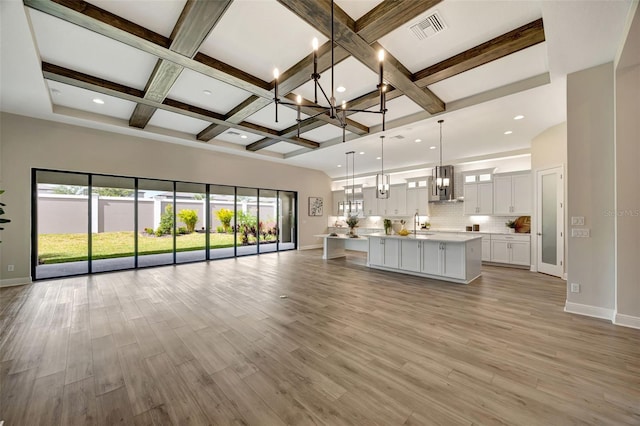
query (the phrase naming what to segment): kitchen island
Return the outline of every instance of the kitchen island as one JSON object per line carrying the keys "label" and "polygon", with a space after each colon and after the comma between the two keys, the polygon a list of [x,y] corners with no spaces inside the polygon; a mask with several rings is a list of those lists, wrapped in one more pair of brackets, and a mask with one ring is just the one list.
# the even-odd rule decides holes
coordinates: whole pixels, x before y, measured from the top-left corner
{"label": "kitchen island", "polygon": [[367,262],[369,267],[389,271],[437,279],[456,283],[467,284],[481,275],[482,237],[478,235],[470,235],[424,234],[404,236],[396,235],[372,234],[367,236],[368,244],[368,257]]}
{"label": "kitchen island", "polygon": [[323,238],[323,258],[324,260],[337,258],[346,256],[345,250],[349,250],[367,252],[368,250],[368,238],[360,236],[356,238],[350,238],[349,236],[342,234],[332,236],[328,234],[316,235],[316,237]]}

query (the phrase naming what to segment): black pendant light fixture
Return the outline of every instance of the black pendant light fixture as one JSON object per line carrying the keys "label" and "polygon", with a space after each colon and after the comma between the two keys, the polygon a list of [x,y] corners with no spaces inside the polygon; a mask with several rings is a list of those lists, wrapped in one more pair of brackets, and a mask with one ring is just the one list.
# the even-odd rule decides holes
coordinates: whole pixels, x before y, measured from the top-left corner
{"label": "black pendant light fixture", "polygon": [[384,140],[385,136],[381,134],[380,138],[381,142],[381,169],[380,173],[376,175],[376,198],[381,199],[388,199],[390,191],[390,175],[384,173]]}
{"label": "black pendant light fixture", "polygon": [[[297,107],[297,136],[300,137],[301,109],[302,105],[319,111],[308,118],[313,118],[326,113],[332,119],[337,119],[340,127],[342,128],[342,142],[345,142],[347,121],[346,112],[354,113],[359,112],[382,114],[382,131],[385,131],[386,97],[387,86],[384,82],[383,78],[384,50],[381,49],[378,53],[379,67],[379,78],[377,87],[380,99],[380,109],[377,111],[347,108],[346,101],[342,101],[341,107],[338,107],[336,103],[334,85],[334,70],[335,66],[334,53],[335,44],[334,39],[334,1],[332,0],[331,7],[331,92],[329,97],[319,82],[321,76],[318,72],[317,61],[318,63],[318,41],[315,37],[312,42],[313,52],[313,72],[310,77],[314,82],[314,99],[313,103],[303,103],[303,99],[299,94],[296,98],[296,103],[280,100],[278,90],[279,69],[275,68],[273,73],[274,81],[275,122],[278,123],[278,105],[289,105]],[[325,107],[318,105],[318,88],[329,106]]]}
{"label": "black pendant light fixture", "polygon": [[435,182],[434,189],[434,195],[440,195],[440,192],[445,191],[450,185],[450,177],[448,173],[449,169],[442,166],[442,160],[442,124],[445,120],[438,120],[440,128],[440,162],[439,166],[435,166],[434,171],[434,178]]}

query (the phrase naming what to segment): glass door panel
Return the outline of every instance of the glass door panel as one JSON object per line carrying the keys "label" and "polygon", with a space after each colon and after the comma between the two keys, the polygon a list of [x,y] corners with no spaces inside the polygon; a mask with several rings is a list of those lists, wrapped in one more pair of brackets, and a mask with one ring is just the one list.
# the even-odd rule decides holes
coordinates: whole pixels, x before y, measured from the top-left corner
{"label": "glass door panel", "polygon": [[210,185],[209,196],[210,222],[211,220],[209,239],[209,258],[213,259],[226,258],[235,256],[235,231],[236,227],[235,212],[235,187],[215,185]]}
{"label": "glass door panel", "polygon": [[139,232],[138,241],[138,267],[174,264],[174,223],[175,215],[173,198],[174,198],[173,182],[147,179],[138,179],[138,228]]}
{"label": "glass door panel", "polygon": [[287,250],[296,249],[297,238],[296,231],[296,192],[279,191],[279,200],[278,235],[279,239],[278,250]]}
{"label": "glass door panel", "polygon": [[36,233],[35,250],[37,261],[35,268],[35,279],[42,279],[89,273],[89,178],[87,174],[45,171],[38,170],[35,175],[36,207],[37,216],[35,225]]}
{"label": "glass door panel", "polygon": [[135,267],[135,180],[132,178],[92,175],[92,195],[91,199],[92,211],[91,231],[92,235],[91,241],[92,245],[91,255],[93,272],[100,272],[124,269],[130,269]]}
{"label": "glass door panel", "polygon": [[236,206],[236,255],[239,256],[253,254],[257,254],[257,240],[258,202],[258,190],[253,188],[249,188],[237,187]]}
{"label": "glass door panel", "polygon": [[258,229],[259,249],[260,253],[273,252],[278,250],[278,229],[277,221],[279,213],[277,191],[271,190],[261,190],[259,192],[259,220]]}
{"label": "glass door panel", "polygon": [[176,227],[177,231],[176,238],[176,261],[180,263],[206,260],[206,184],[200,184],[176,182]]}

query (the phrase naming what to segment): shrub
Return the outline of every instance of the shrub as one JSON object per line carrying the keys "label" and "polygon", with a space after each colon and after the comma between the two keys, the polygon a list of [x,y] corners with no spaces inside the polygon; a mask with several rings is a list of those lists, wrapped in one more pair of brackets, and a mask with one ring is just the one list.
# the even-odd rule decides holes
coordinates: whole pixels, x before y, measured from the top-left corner
{"label": "shrub", "polygon": [[216,216],[220,222],[222,223],[223,231],[227,233],[230,229],[230,224],[233,218],[234,214],[234,212],[228,209],[222,208],[216,211]]}
{"label": "shrub", "polygon": [[186,226],[187,233],[193,233],[198,220],[197,210],[183,209],[178,212],[178,216],[180,219]]}
{"label": "shrub", "polygon": [[216,232],[219,233],[224,233],[226,232],[223,226],[217,226],[216,228]]}
{"label": "shrub", "polygon": [[185,235],[190,233],[186,227],[179,227],[177,230],[178,235]]}
{"label": "shrub", "polygon": [[164,212],[161,216],[160,223],[156,231],[156,235],[159,236],[171,234],[174,226],[173,207],[172,205],[167,205]]}
{"label": "shrub", "polygon": [[144,228],[144,232],[147,234],[152,235],[154,234],[154,232],[153,228],[146,227],[148,228]]}

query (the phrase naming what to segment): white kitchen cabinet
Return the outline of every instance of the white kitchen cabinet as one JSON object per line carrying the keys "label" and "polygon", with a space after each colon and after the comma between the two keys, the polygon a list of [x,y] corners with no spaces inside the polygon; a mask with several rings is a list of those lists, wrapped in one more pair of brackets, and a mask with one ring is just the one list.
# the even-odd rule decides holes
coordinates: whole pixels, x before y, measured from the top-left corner
{"label": "white kitchen cabinet", "polygon": [[530,215],[532,210],[532,199],[533,195],[532,191],[531,176],[531,172],[520,172],[516,173],[502,174],[494,176],[494,206],[493,210],[495,215]]}
{"label": "white kitchen cabinet", "polygon": [[400,257],[399,268],[404,270],[416,272],[420,272],[421,250],[421,246],[424,242],[417,240],[400,240]]}
{"label": "white kitchen cabinet", "polygon": [[482,261],[491,261],[491,236],[489,235],[483,235],[482,240]]}
{"label": "white kitchen cabinet", "polygon": [[378,212],[380,216],[407,216],[406,207],[407,193],[406,184],[395,184],[390,186],[390,191],[389,198],[385,200],[380,198],[378,201]]}
{"label": "white kitchen cabinet", "polygon": [[365,216],[378,216],[378,200],[376,197],[376,187],[371,187],[369,188],[363,188],[363,194],[364,212]]}
{"label": "white kitchen cabinet", "polygon": [[440,265],[441,265],[440,253],[441,247],[442,242],[436,241],[422,241],[422,253],[421,272],[432,275],[440,275],[441,269]]}
{"label": "white kitchen cabinet", "polygon": [[413,215],[417,212],[421,216],[429,216],[429,203],[428,205],[429,189],[426,187],[420,187],[416,188],[408,188],[406,191],[406,215]]}
{"label": "white kitchen cabinet", "polygon": [[492,182],[479,182],[475,183],[464,183],[464,215],[489,215],[493,213],[493,193],[494,191]]}
{"label": "white kitchen cabinet", "polygon": [[422,242],[422,267],[421,272],[429,274],[445,276],[450,278],[465,279],[465,245],[457,243],[437,242],[430,242]]}
{"label": "white kitchen cabinet", "polygon": [[369,237],[369,264],[372,265],[383,266],[389,268],[399,268],[399,239],[392,239],[377,237]]}
{"label": "white kitchen cabinet", "polygon": [[530,265],[530,235],[495,235],[491,235],[491,261],[501,263],[526,266]]}

